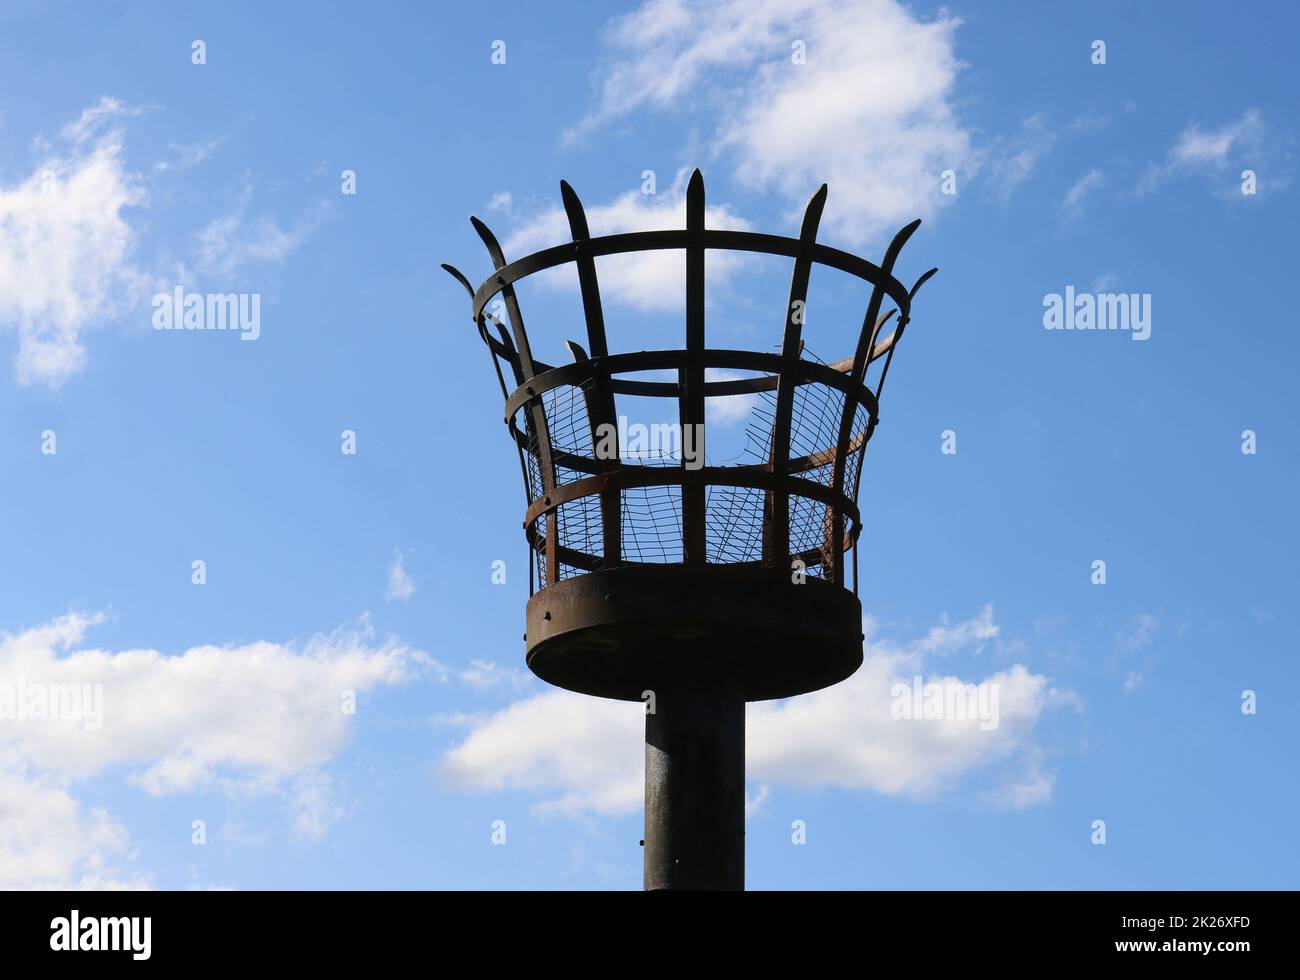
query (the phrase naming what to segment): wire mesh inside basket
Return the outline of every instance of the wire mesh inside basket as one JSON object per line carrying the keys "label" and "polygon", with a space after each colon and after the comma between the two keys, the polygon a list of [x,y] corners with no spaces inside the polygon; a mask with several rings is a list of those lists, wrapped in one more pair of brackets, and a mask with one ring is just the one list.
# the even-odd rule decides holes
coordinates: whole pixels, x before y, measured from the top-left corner
{"label": "wire mesh inside basket", "polygon": [[[678,564],[684,560],[682,487],[674,485],[631,486],[619,490],[620,563]],[[771,492],[758,487],[709,485],[705,489],[706,561],[716,564],[758,563],[775,558],[765,554],[772,516]],[[846,398],[843,391],[812,381],[795,387],[792,400],[788,473],[830,488],[834,478],[835,451]],[[552,388],[541,395],[557,488],[591,477],[603,468],[596,451],[601,433],[593,430],[590,407],[591,381]],[[593,492],[562,503],[554,511],[560,580],[605,566],[601,493]],[[809,576],[823,577],[830,558],[833,511],[825,502],[791,493],[788,511],[788,561],[800,560]],[[724,465],[765,469],[771,466],[777,399],[774,377],[773,385],[750,400],[743,450]],[[680,442],[674,447],[628,448],[621,428],[617,467],[681,467]],[[533,414],[525,408],[518,416],[527,437],[524,458],[530,501],[543,497],[543,462]],[[870,413],[860,404],[851,429],[842,485],[856,486]],[[539,582],[547,581],[547,515],[540,516],[532,537]],[[803,357],[824,363],[805,349]],[[675,413],[675,402],[663,399]],[[708,457],[707,465],[720,465]]]}

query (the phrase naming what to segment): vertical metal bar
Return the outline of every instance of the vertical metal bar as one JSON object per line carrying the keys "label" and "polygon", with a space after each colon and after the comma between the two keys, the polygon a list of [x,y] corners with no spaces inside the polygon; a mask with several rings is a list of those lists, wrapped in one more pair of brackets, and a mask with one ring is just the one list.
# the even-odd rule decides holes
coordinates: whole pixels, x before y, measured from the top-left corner
{"label": "vertical metal bar", "polygon": [[[511,368],[516,389],[524,382],[518,355],[503,324],[493,316],[507,361]],[[537,552],[534,546],[534,535],[526,535],[530,550],[529,563],[529,597],[535,593],[535,574],[537,563]],[[526,498],[531,504],[532,492],[525,455],[525,449],[516,443],[516,447],[522,474]],[[511,441],[515,442],[511,419],[508,417],[503,420],[511,432]],[[531,429],[531,416],[525,415],[526,428]],[[481,323],[481,327],[486,335],[486,327]]]}
{"label": "vertical metal bar", "polygon": [[[789,458],[794,394],[799,381],[794,371],[800,355],[801,340],[812,261],[811,256],[827,195],[827,185],[823,184],[809,201],[804,214],[800,235],[800,248],[794,264],[783,335],[781,372],[778,380],[769,470],[774,473],[785,474]],[[768,491],[765,510],[764,561],[788,574],[789,554],[789,495],[787,490]]]}
{"label": "vertical metal bar", "polygon": [[[861,456],[855,476],[853,492],[850,499],[856,500],[868,444],[877,423],[877,417],[873,415],[868,420],[861,442]],[[824,530],[824,541],[823,552],[829,565],[834,551],[831,539],[837,530],[832,511],[828,510]],[[872,351],[882,326],[892,318],[896,311],[891,310],[877,318],[866,344],[868,351]],[[854,554],[854,590],[856,595],[857,587],[857,547],[861,526],[860,522],[853,531],[850,547]],[[855,434],[850,425],[850,446]],[[872,358],[869,354],[864,370],[870,365]],[[846,469],[849,454],[846,449],[845,460]],[[853,370],[850,366],[850,378]]]}
{"label": "vertical metal bar", "polygon": [[903,332],[910,321],[910,304],[919,290],[932,276],[938,272],[938,268],[934,267],[923,274],[909,290],[909,310],[901,319],[896,329],[897,334],[887,354],[885,363],[882,367],[881,375],[875,392],[878,404],[883,392],[883,387],[888,370],[898,343],[902,338]]}
{"label": "vertical metal bar", "polygon": [[[870,355],[880,306],[885,295],[884,284],[891,275],[893,267],[903,246],[920,224],[919,218],[899,231],[889,245],[881,265],[881,279],[873,287],[854,357],[850,378],[860,385]],[[846,393],[844,410],[837,439],[831,486],[842,493],[849,440],[860,402],[854,393]],[[831,565],[830,571],[834,581],[841,586],[845,585],[843,536],[845,515],[837,507],[833,512],[830,531]]]}
{"label": "vertical metal bar", "polygon": [[[578,273],[592,363],[590,386],[586,393],[586,402],[593,443],[593,455],[598,445],[600,427],[608,425],[617,426],[614,396],[610,388],[610,376],[603,366],[608,350],[604,320],[594,259],[585,246],[590,237],[585,211],[579,198],[566,181],[561,181],[561,193],[574,242],[575,262]],[[612,490],[600,494],[603,556],[603,564],[607,569],[621,564],[621,490]],[[620,458],[601,460],[601,472],[617,470],[621,463]]]}
{"label": "vertical metal bar", "polygon": [[744,890],[745,786],[745,699],[738,685],[727,676],[691,671],[655,685],[655,712],[646,714],[644,882],[645,890]]}
{"label": "vertical metal bar", "polygon": [[[686,359],[678,374],[681,393],[679,412],[682,445],[691,437],[696,453],[703,453],[705,425],[704,368],[703,355],[705,344],[705,251],[703,243],[705,219],[705,191],[701,172],[697,168],[690,177],[686,197],[686,227],[688,243],[686,250]],[[685,564],[702,565],[707,561],[706,488],[700,484],[682,487],[683,545]],[[686,467],[688,461],[683,451],[682,468]]]}
{"label": "vertical metal bar", "polygon": [[[543,399],[539,396],[530,400],[529,409],[538,440],[538,455],[544,495],[549,496],[555,489],[556,477],[551,444]],[[522,316],[513,286],[505,285],[501,292],[515,340],[520,369],[525,383],[533,378],[536,373]],[[559,580],[558,541],[559,508],[547,514],[546,525],[546,584],[553,584]],[[495,268],[499,270],[507,264],[503,251],[495,236],[483,222],[471,215],[471,222],[485,245]]]}
{"label": "vertical metal bar", "polygon": [[[927,281],[939,270],[935,267],[923,274],[909,290],[909,316],[901,319],[892,338],[875,392],[878,406],[882,396],[884,382],[893,357],[910,317],[910,304],[921,287]],[[865,455],[877,420],[873,418],[869,424],[863,442],[863,457],[859,464],[851,498],[856,500],[859,494],[862,473],[865,467]],[[853,543],[854,557],[854,591],[857,592],[857,564],[862,528],[860,524],[856,530]],[[864,370],[864,375],[872,360],[877,356],[875,335],[879,332],[880,325],[889,318],[892,313],[880,319],[871,339],[871,352]]]}
{"label": "vertical metal bar", "polygon": [[[518,357],[502,324],[493,315],[484,313],[478,317],[476,325],[479,333],[488,348],[494,369],[504,398],[508,400],[510,393],[500,366],[497,352],[493,350],[486,324],[487,319],[492,319],[499,331],[501,344],[505,352],[504,358],[510,366],[516,387],[523,382]],[[474,290],[466,277],[456,267],[444,262],[441,267],[459,281],[473,300]],[[531,500],[531,491],[523,448],[515,444],[520,465],[526,497]],[[529,596],[534,595],[534,572],[535,556],[531,539],[529,537]],[[504,422],[509,430],[511,426],[511,420],[507,417]],[[513,430],[510,441],[515,442]]]}

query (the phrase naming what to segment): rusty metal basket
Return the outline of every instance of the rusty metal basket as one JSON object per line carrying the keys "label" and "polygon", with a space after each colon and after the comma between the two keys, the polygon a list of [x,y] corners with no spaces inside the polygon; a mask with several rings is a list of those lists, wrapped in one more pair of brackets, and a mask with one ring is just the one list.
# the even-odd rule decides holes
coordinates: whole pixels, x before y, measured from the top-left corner
{"label": "rusty metal basket", "polygon": [[[471,217],[496,269],[477,289],[453,266],[443,265],[471,294],[473,320],[490,352],[505,401],[505,422],[519,452],[527,498],[523,527],[531,553],[526,642],[529,667],[546,681],[585,693],[634,700],[667,674],[706,665],[736,679],[747,701],[790,696],[833,684],[854,672],[862,660],[861,607],[857,597],[857,547],[863,526],[856,500],[865,451],[877,425],[879,398],[918,288],[937,270],[930,269],[909,290],[892,273],[902,247],[921,222],[910,223],[893,238],[880,265],[815,241],[828,190],[823,184],[806,207],[799,238],[705,227],[704,180],[697,169],[687,185],[686,228],[591,237],[582,204],[567,182],[560,185],[573,240],[509,262],[490,229]],[[685,345],[681,349],[609,352],[595,260],[602,256],[665,249],[682,250],[686,262]],[[794,267],[779,352],[709,348],[705,336],[705,251],[726,249],[790,257]],[[619,395],[674,399],[682,432],[706,432],[706,400],[737,395],[756,397],[745,451],[735,464],[691,466],[687,460],[635,460],[596,451],[602,436],[618,425],[616,401]],[[573,363],[553,366],[534,358],[514,286],[522,279],[566,263],[575,263],[586,322],[586,345],[567,340]],[[871,293],[854,354],[828,365],[806,351],[801,336],[812,265],[835,268],[870,283]],[[705,380],[710,369],[748,372],[748,378]],[[487,308],[499,298],[510,329]],[[852,587],[845,578],[848,553],[853,555]],[[879,334],[894,315],[898,321],[888,337]]]}

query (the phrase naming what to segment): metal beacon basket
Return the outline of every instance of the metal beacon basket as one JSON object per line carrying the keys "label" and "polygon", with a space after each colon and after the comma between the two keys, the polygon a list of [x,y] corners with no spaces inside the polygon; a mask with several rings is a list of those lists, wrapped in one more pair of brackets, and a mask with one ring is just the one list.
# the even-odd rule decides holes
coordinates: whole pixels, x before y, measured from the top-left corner
{"label": "metal beacon basket", "polygon": [[[697,169],[687,185],[685,228],[591,237],[583,207],[569,184],[560,184],[572,240],[509,262],[489,228],[471,217],[496,270],[476,288],[454,267],[443,265],[472,296],[472,317],[489,351],[505,398],[505,423],[519,453],[527,500],[523,524],[531,559],[525,635],[528,665],[543,681],[584,694],[647,702],[646,887],[743,887],[744,703],[811,692],[846,679],[862,663],[861,605],[857,596],[857,557],[863,525],[856,499],[866,449],[875,429],[884,380],[910,317],[912,299],[934,269],[908,289],[892,273],[902,248],[920,221],[897,232],[879,265],[815,241],[828,190],[823,184],[806,207],[799,238],[706,228],[704,180]],[[595,260],[603,256],[678,249],[685,257],[685,342],[678,350],[609,351]],[[709,249],[789,256],[793,269],[779,352],[712,348],[705,341],[705,256]],[[644,461],[602,448],[617,421],[620,395],[673,400],[683,440],[707,443],[707,400],[737,395],[753,400],[748,449],[731,465],[709,465],[704,457]],[[586,325],[586,344],[565,341],[573,362],[556,366],[535,359],[515,288],[522,279],[567,263],[575,264]],[[870,296],[853,356],[828,364],[806,355],[801,336],[812,265],[829,266],[869,283]],[[845,561],[851,552],[854,576],[850,588]],[[894,315],[893,332],[879,336]]]}

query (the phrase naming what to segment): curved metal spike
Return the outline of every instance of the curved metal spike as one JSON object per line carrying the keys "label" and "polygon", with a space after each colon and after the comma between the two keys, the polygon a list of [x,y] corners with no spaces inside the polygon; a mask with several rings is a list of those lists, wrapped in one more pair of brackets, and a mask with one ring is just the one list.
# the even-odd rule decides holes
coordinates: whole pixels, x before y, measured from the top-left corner
{"label": "curved metal spike", "polygon": [[[705,273],[705,191],[702,173],[697,167],[691,176],[686,193],[686,213],[685,342],[686,358],[679,372],[681,395],[679,402],[679,419],[684,439],[687,432],[705,433],[705,371],[704,367],[706,296]],[[707,561],[707,509],[705,489],[702,485],[683,486],[681,497],[683,558],[686,565],[701,566]],[[708,452],[701,439],[700,451]],[[686,453],[681,459],[686,466]]]}
{"label": "curved metal spike", "polygon": [[[882,341],[876,342],[875,338],[878,334],[880,329],[888,319],[896,314],[898,310],[892,310],[878,321],[872,337],[872,346],[868,361],[868,365],[881,356],[893,350],[896,344],[901,338],[902,333],[909,322],[901,322],[893,333]],[[909,299],[913,299],[923,285],[939,271],[936,267],[923,274],[909,290]]]}
{"label": "curved metal spike", "polygon": [[704,181],[701,169],[695,168],[688,182],[687,192],[686,196],[688,213],[689,214],[691,210],[693,202],[697,202],[701,207],[705,196]]}
{"label": "curved metal spike", "polygon": [[[576,250],[575,264],[579,279],[589,343],[593,356],[603,357],[608,355],[608,347],[599,288],[594,259],[579,246]],[[562,180],[561,185],[562,200],[575,244],[587,242],[590,238],[588,224],[583,206],[575,191],[567,182]]]}
{"label": "curved metal spike", "polygon": [[[868,333],[868,324],[872,324],[878,313],[884,293],[878,284],[873,290],[857,347],[855,351],[853,377],[860,381],[864,376],[879,328],[884,321],[875,321]],[[892,275],[893,267],[904,245],[921,223],[921,219],[916,219],[901,229],[894,237],[887,248],[880,269],[885,276]],[[842,430],[842,437],[848,428],[846,424]]]}
{"label": "curved metal spike", "polygon": [[828,185],[823,183],[810,199],[805,209],[800,237],[805,240],[815,239],[816,231],[821,219],[828,195]]}
{"label": "curved metal spike", "polygon": [[[828,193],[827,185],[823,183],[810,199],[806,207],[801,226],[799,252],[795,259],[786,309],[781,351],[787,365],[780,371],[773,415],[773,424],[768,464],[771,473],[786,474],[789,461],[794,395],[799,379],[789,371],[789,363],[801,356],[804,344],[801,336],[812,264],[811,256]],[[789,494],[784,492],[773,492],[766,495],[764,538],[764,562],[783,568],[789,555]]]}
{"label": "curved metal spike", "polygon": [[[552,493],[556,485],[556,470],[554,465],[548,424],[543,403],[540,399],[534,399],[528,408],[536,440],[538,464],[544,492]],[[537,374],[518,302],[513,288],[507,285],[500,290],[514,336],[521,382],[525,382]],[[496,270],[506,266],[504,253],[496,237],[486,225],[475,216],[470,216],[471,223],[486,247]],[[558,579],[558,563],[555,558],[558,550],[558,521],[548,519],[546,531],[546,554],[548,558],[546,568],[547,585],[554,584]]]}
{"label": "curved metal spike", "polygon": [[500,387],[504,397],[508,400],[510,392],[506,385],[504,376],[499,362],[484,322],[479,322],[477,326],[480,336],[489,350],[494,370],[498,379]]}
{"label": "curved metal spike", "polygon": [[499,337],[517,387],[523,384],[525,379],[520,364],[518,354],[508,331],[502,323],[495,321]]}
{"label": "curved metal spike", "polygon": [[[868,360],[869,365],[882,355],[892,352],[911,319],[901,320],[893,333],[882,341],[874,342],[880,327],[898,311],[894,310],[879,320],[872,338],[873,343]],[[923,274],[909,290],[909,299],[913,299],[921,287],[926,282],[939,270],[935,267]],[[877,398],[883,388],[884,372],[882,372],[881,382],[877,390]]]}
{"label": "curved metal spike", "polygon": [[915,283],[911,288],[909,292],[909,299],[914,298],[921,286],[940,270],[936,267],[923,274]]}
{"label": "curved metal spike", "polygon": [[468,292],[472,301],[474,294],[474,290],[468,279],[457,269],[453,266],[447,263],[442,263],[441,267],[456,279]]}
{"label": "curved metal spike", "polygon": [[484,222],[472,214],[470,220],[472,225],[487,249],[496,269],[502,268],[506,263],[503,251],[496,237]]}
{"label": "curved metal spike", "polygon": [[[862,382],[873,352],[878,329],[884,321],[877,319],[884,296],[883,279],[873,287],[854,356],[851,377],[856,382]],[[843,487],[851,429],[856,417],[856,400],[846,400],[845,410],[841,419],[836,446],[836,454],[832,469],[831,486],[838,488]],[[844,514],[834,510],[829,523],[827,549],[830,553],[834,580],[843,586],[843,534]],[[880,267],[881,276],[892,276],[893,267],[904,245],[922,222],[918,219],[900,229],[888,246]],[[886,359],[882,372],[882,382],[892,356],[892,352]],[[868,424],[868,429],[874,429],[876,419],[873,415]],[[900,326],[906,322],[904,317],[900,322]],[[876,393],[879,402],[879,387]],[[858,478],[862,475],[859,467]]]}
{"label": "curved metal spike", "polygon": [[[475,323],[480,336],[489,350],[494,369],[498,379],[503,395],[508,398],[509,392],[493,349],[493,345],[486,328],[486,324],[480,319]],[[474,294],[474,290],[468,279],[455,267],[448,263],[442,263],[441,267],[456,279],[466,290],[472,301]]]}
{"label": "curved metal spike", "polygon": [[[506,286],[500,291],[515,336],[516,348],[525,377],[532,377],[535,373],[532,361],[531,351],[519,306],[512,287]],[[499,269],[507,265],[503,249],[496,237],[486,224],[472,214],[469,219],[487,249],[495,268]],[[489,317],[499,324],[499,319],[485,313]]]}
{"label": "curved metal spike", "polygon": [[590,236],[584,208],[578,196],[570,184],[566,180],[561,180],[560,184],[562,200],[570,225],[575,240],[587,240]]}
{"label": "curved metal spike", "polygon": [[918,218],[897,232],[886,251],[883,266],[886,270],[892,267],[902,249],[911,236],[921,224],[921,219]]}
{"label": "curved metal spike", "polygon": [[786,312],[786,321],[783,334],[782,353],[788,357],[802,353],[803,343],[801,337],[802,319],[795,319],[795,303],[806,303],[812,261],[808,252],[816,239],[829,188],[824,182],[810,199],[806,207],[801,226],[800,237],[801,253],[796,259]]}
{"label": "curved metal spike", "polygon": [[[889,354],[883,366],[876,390],[876,395],[878,403],[883,391],[883,387],[896,345],[901,338],[910,321],[909,317],[901,319],[895,331],[884,341],[874,347],[871,356],[871,360],[885,353]],[[939,270],[935,267],[927,271],[914,283],[909,292],[909,300],[915,297],[920,288]]]}
{"label": "curved metal spike", "polygon": [[877,343],[875,338],[879,335],[880,330],[898,311],[892,310],[879,318],[872,333],[872,345],[870,354],[868,358],[868,365],[890,349],[896,341],[899,333],[898,328],[885,339]]}
{"label": "curved metal spike", "polygon": [[[591,237],[584,208],[577,194],[567,181],[561,180],[561,196],[574,243],[575,265],[578,274],[589,343],[593,357],[603,358],[609,354],[598,281],[594,259],[583,246]],[[608,373],[594,366],[585,395],[585,402],[593,446],[599,442],[601,427],[615,424],[616,409]],[[602,560],[606,567],[615,567],[622,562],[621,496],[618,490],[601,494]],[[575,341],[564,341],[575,361],[589,360],[587,352]],[[606,471],[618,468],[619,460],[605,460],[601,468]]]}

